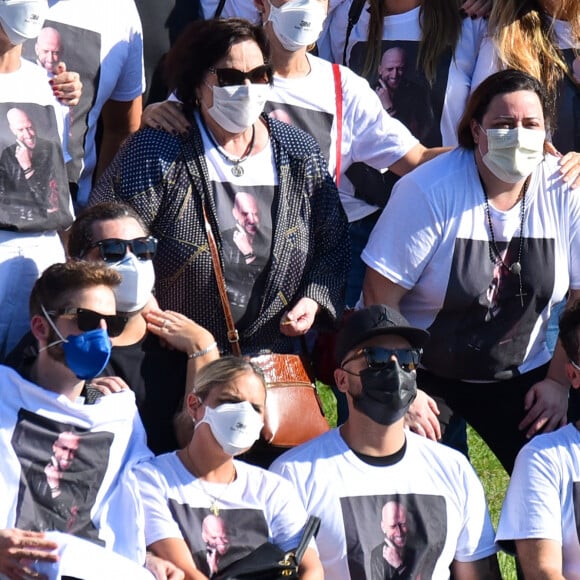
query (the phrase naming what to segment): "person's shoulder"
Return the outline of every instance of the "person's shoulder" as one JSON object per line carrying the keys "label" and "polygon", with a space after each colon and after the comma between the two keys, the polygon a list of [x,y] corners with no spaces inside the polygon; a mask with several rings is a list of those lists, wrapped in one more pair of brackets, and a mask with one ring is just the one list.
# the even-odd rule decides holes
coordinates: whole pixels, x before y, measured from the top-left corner
{"label": "person's shoulder", "polygon": [[135,474],[139,477],[140,474],[159,474],[164,475],[169,471],[174,469],[176,464],[179,460],[175,451],[165,453],[157,456],[151,457],[134,465],[132,469]]}
{"label": "person's shoulder", "polygon": [[299,464],[306,463],[310,464],[318,459],[324,459],[336,455],[340,437],[337,429],[333,429],[311,440],[289,450],[284,453],[274,461],[270,469],[275,472],[280,472],[283,466],[292,464],[298,466]]}
{"label": "person's shoulder", "polygon": [[525,444],[520,451],[520,455],[536,455],[540,454],[545,455],[554,452],[569,454],[575,454],[580,451],[580,433],[577,428],[572,422],[552,432],[538,434]]}
{"label": "person's shoulder", "polygon": [[147,127],[137,131],[128,137],[120,150],[130,159],[144,158],[154,161],[165,162],[173,162],[183,149],[179,137],[175,136],[168,132]]}
{"label": "person's shoulder", "polygon": [[426,460],[429,460],[429,464],[433,466],[440,466],[444,467],[445,471],[450,474],[454,472],[459,474],[467,470],[473,471],[469,461],[461,452],[448,446],[419,435],[409,431],[406,434],[409,450],[415,451]]}

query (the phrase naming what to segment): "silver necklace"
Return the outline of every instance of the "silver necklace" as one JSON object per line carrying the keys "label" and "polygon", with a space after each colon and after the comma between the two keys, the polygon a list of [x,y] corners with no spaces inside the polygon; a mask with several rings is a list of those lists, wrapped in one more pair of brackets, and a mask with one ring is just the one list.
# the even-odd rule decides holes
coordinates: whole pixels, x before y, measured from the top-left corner
{"label": "silver necklace", "polygon": [[255,126],[252,124],[252,137],[245,154],[241,157],[236,159],[229,156],[223,148],[219,145],[206,125],[202,117],[202,122],[207,135],[210,140],[224,160],[232,164],[231,173],[236,177],[240,177],[244,175],[244,170],[241,164],[249,158],[253,151],[255,142]]}

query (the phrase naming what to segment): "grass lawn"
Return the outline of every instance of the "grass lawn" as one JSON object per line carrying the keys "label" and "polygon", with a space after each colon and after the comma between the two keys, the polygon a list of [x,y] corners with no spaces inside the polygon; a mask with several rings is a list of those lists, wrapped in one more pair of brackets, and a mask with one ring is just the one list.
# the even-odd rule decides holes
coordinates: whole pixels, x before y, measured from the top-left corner
{"label": "grass lawn", "polygon": [[[504,496],[509,479],[505,471],[487,446],[473,429],[468,428],[468,438],[471,461],[481,480],[485,490],[494,528],[497,525]],[[326,416],[331,425],[336,425],[336,406],[334,396],[329,387],[319,383],[317,387],[324,407]],[[514,559],[503,552],[499,552],[499,561],[503,580],[516,580]]]}

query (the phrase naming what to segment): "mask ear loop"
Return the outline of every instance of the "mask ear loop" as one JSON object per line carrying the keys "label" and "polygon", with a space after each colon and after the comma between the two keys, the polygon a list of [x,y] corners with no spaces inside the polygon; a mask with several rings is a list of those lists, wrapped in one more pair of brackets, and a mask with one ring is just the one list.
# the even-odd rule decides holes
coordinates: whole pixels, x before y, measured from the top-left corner
{"label": "mask ear loop", "polygon": [[41,309],[43,313],[49,324],[55,332],[59,338],[59,340],[53,342],[39,349],[39,353],[55,345],[62,343],[68,343],[68,340],[65,338],[63,336],[56,326],[47,312],[44,306],[41,303]]}

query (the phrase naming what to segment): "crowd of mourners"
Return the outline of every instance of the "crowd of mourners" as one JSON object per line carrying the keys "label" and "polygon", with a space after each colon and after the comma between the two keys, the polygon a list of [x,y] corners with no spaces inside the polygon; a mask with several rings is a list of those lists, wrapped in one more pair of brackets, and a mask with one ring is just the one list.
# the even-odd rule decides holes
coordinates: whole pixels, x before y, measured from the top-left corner
{"label": "crowd of mourners", "polygon": [[[529,580],[580,579],[580,1],[569,0],[0,0],[0,578],[23,580],[302,578],[306,580],[480,580],[501,578],[497,555],[502,550],[516,556],[517,576]],[[336,398],[337,426],[295,447],[275,445],[265,434],[271,378],[259,365],[267,354],[297,356],[313,366],[319,389],[326,382]],[[511,478],[495,530],[481,482],[469,461],[467,423],[481,436]],[[297,426],[305,410],[297,398],[289,410]],[[296,567],[292,577],[273,569],[284,563]],[[308,535],[313,515],[321,521],[315,537]]]}

